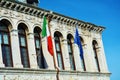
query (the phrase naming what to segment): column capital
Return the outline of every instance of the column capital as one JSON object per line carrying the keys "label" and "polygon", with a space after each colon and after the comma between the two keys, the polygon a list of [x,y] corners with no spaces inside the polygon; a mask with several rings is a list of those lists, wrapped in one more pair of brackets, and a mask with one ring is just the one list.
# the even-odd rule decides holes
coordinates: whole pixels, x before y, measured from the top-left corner
{"label": "column capital", "polygon": [[9,32],[11,32],[11,36],[18,36],[18,30],[17,29],[13,29]]}
{"label": "column capital", "polygon": [[97,52],[100,52],[101,51],[101,47],[97,46],[96,48]]}
{"label": "column capital", "polygon": [[18,32],[18,30],[16,29],[12,29],[11,32]]}
{"label": "column capital", "polygon": [[62,41],[67,41],[67,39],[62,39]]}
{"label": "column capital", "polygon": [[28,39],[34,39],[34,33],[28,33],[27,36],[28,34]]}
{"label": "column capital", "polygon": [[83,44],[83,46],[82,44],[83,48],[87,49],[85,48],[87,48],[87,44]]}
{"label": "column capital", "polygon": [[67,39],[63,39],[60,41],[64,44],[67,44]]}
{"label": "column capital", "polygon": [[29,33],[26,35],[34,35],[34,33]]}
{"label": "column capital", "polygon": [[19,47],[19,43],[18,34],[18,30],[16,29],[11,29],[10,33],[11,39],[11,45],[12,47],[11,48],[13,61],[13,66],[16,68],[23,68],[23,65],[21,63],[20,52]]}

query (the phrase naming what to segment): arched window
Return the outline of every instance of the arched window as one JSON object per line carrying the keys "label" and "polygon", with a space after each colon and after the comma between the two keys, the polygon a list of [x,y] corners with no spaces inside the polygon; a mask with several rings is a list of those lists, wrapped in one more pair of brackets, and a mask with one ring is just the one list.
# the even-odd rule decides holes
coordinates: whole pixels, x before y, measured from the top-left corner
{"label": "arched window", "polygon": [[21,56],[21,60],[24,68],[29,68],[30,67],[28,54],[27,45],[26,32],[26,25],[22,23],[18,25],[18,29],[19,33],[18,31],[19,39],[20,50]]}
{"label": "arched window", "polygon": [[97,68],[100,73],[100,71],[99,60],[98,61],[97,49],[98,44],[97,43],[95,40],[93,40],[92,45],[93,45],[94,57],[96,65]]}
{"label": "arched window", "polygon": [[34,30],[34,36],[35,46],[37,59],[37,63],[40,69],[41,68],[45,68],[44,61],[43,53],[42,49],[42,45],[41,41],[40,32],[41,32],[40,28],[36,27]]}
{"label": "arched window", "polygon": [[10,36],[8,26],[8,22],[7,24],[5,20],[2,21],[0,21],[0,44],[2,45],[0,45],[2,49],[2,53],[3,63],[4,63],[6,67],[12,67],[13,66],[12,59],[11,47],[10,40]]}
{"label": "arched window", "polygon": [[[83,53],[83,59],[81,58],[80,57],[81,61],[81,65],[83,70],[86,71],[85,63],[84,58],[84,49],[82,45]],[[83,39],[80,37],[81,44],[83,45],[84,43]]]}
{"label": "arched window", "polygon": [[61,47],[60,40],[60,36],[61,36],[59,32],[56,32],[54,35],[55,41],[56,53],[57,57],[58,65],[60,68],[60,69],[64,69],[64,67],[62,55]]}
{"label": "arched window", "polygon": [[73,36],[72,38],[72,35],[69,34],[67,37],[68,48],[69,58],[70,62],[70,66],[71,70],[75,70],[75,65],[73,53],[72,40]]}

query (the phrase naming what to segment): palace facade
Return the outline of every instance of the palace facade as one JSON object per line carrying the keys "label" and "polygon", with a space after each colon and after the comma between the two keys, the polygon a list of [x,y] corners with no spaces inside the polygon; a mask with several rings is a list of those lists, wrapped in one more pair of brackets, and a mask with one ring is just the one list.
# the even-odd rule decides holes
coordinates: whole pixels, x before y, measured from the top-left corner
{"label": "palace facade", "polygon": [[[38,7],[37,8],[38,1],[36,0],[32,1],[32,0],[0,0],[0,80],[110,80],[110,73],[107,66],[104,49],[102,39],[102,33],[105,28],[101,26],[98,26],[94,24],[86,22],[76,19],[50,11],[42,9]],[[49,25],[52,38],[54,52],[54,56],[50,55],[47,49],[47,44],[46,39],[41,37],[41,34],[43,22],[43,16],[49,17],[50,21]],[[83,59],[80,58],[80,52],[78,46],[74,44],[75,33],[76,25],[78,25],[78,29],[83,50]]]}

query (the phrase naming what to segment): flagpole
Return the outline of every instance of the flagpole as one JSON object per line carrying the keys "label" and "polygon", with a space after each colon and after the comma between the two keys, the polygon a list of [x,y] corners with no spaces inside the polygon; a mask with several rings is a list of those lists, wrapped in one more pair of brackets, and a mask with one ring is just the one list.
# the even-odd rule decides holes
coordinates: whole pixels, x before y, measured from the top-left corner
{"label": "flagpole", "polygon": [[[59,80],[59,68],[57,67],[55,58],[54,53],[54,47],[53,50],[53,58],[54,66],[57,71],[57,75],[56,76],[57,80]],[[51,17],[52,16],[49,16],[47,17],[48,21],[48,28],[51,36],[51,34],[50,25]]]}

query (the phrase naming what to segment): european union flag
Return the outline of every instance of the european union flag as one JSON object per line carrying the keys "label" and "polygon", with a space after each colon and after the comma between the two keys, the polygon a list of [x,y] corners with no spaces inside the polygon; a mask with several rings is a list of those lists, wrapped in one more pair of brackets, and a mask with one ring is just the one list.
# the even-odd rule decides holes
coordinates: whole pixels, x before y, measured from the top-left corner
{"label": "european union flag", "polygon": [[78,31],[78,27],[76,27],[75,38],[74,39],[74,43],[78,45],[80,53],[80,56],[82,60],[83,58],[83,51],[81,42],[80,37]]}

